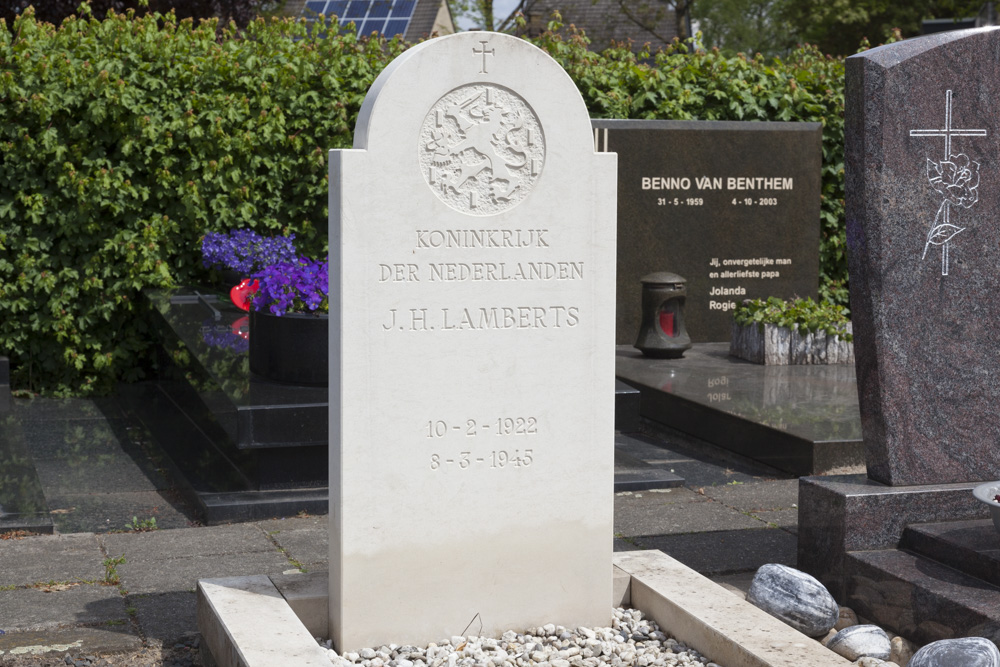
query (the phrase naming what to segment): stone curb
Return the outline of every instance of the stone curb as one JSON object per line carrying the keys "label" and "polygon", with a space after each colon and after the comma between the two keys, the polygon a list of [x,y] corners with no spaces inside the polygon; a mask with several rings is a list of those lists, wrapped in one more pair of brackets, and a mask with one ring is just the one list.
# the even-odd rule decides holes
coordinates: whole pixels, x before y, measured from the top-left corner
{"label": "stone curb", "polygon": [[[613,557],[615,585],[612,606],[628,604],[641,610],[667,633],[725,667],[849,667],[850,662],[660,551],[616,552]],[[327,572],[300,575],[236,577],[198,581],[198,626],[203,638],[202,655],[206,665],[224,667],[265,667],[276,664],[277,655],[283,667],[329,665],[328,659],[313,637],[327,634],[316,630],[327,627]]]}

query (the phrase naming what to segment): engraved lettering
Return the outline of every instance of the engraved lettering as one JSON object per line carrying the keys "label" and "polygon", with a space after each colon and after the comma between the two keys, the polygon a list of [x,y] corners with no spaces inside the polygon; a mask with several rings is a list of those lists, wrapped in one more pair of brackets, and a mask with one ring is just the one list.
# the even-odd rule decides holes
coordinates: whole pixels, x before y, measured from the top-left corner
{"label": "engraved lettering", "polygon": [[419,281],[418,272],[419,266],[415,264],[406,263],[408,264],[379,264],[380,275],[379,282],[385,282],[389,281],[396,282],[414,282]]}
{"label": "engraved lettering", "polygon": [[[410,309],[411,321],[410,331],[438,330],[447,331],[504,330],[524,330],[571,327],[577,327],[581,319],[578,306],[548,306],[496,306],[474,307],[442,307],[434,318],[436,324],[431,324],[431,316],[426,309]],[[387,325],[386,330],[393,328]]]}
{"label": "engraved lettering", "polygon": [[[558,261],[556,262],[518,262],[513,264],[505,262],[475,262],[467,263],[437,262],[428,264],[427,279],[432,282],[528,281],[579,280],[584,278],[584,262]],[[409,268],[417,265],[404,265]],[[417,278],[407,278],[412,281]]]}
{"label": "engraved lettering", "polygon": [[488,249],[501,248],[550,248],[549,241],[545,237],[549,230],[545,229],[515,229],[511,230],[489,229],[448,229],[446,230],[416,230],[416,248],[434,248],[465,249],[484,248]]}
{"label": "engraved lettering", "polygon": [[396,309],[390,309],[389,322],[388,324],[383,324],[382,326],[383,330],[389,330],[395,327],[395,323],[396,321],[395,317],[396,313]]}

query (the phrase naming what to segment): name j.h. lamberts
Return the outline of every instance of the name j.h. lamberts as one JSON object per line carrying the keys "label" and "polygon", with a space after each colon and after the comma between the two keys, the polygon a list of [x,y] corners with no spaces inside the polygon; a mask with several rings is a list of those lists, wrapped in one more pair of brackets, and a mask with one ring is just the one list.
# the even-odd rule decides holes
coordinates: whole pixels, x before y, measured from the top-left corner
{"label": "name j.h. lamberts", "polygon": [[579,308],[575,306],[557,306],[505,306],[483,307],[444,307],[436,309],[421,308],[399,309],[390,309],[381,327],[383,331],[443,331],[572,328],[578,326],[580,321]]}

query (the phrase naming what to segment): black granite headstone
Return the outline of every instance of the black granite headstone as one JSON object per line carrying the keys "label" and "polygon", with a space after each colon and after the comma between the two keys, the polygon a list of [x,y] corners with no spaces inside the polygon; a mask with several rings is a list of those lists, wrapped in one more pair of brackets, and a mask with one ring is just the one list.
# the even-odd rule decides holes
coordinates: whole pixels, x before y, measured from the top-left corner
{"label": "black granite headstone", "polygon": [[769,297],[816,297],[818,283],[821,161],[821,126],[817,123],[594,120],[595,150],[619,153],[617,306],[616,343],[634,344],[641,321],[641,276],[665,270],[687,278],[688,293],[684,316],[692,342],[727,342],[731,334],[732,309],[743,299]]}
{"label": "black granite headstone", "polygon": [[891,485],[947,483],[997,479],[1000,474],[1000,421],[994,417],[1000,398],[1000,328],[1000,189],[1000,30],[983,29],[943,33],[872,49],[847,60],[846,118],[847,236],[860,409],[869,477]]}

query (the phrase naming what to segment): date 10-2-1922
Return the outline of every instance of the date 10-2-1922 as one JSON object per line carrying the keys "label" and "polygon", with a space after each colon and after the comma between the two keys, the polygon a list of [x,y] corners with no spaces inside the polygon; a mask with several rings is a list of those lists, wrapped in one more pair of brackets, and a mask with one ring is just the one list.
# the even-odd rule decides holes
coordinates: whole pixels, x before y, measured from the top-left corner
{"label": "date 10-2-1922", "polygon": [[450,424],[443,420],[430,420],[426,422],[426,438],[442,438],[451,433],[455,433],[469,437],[473,437],[482,432],[491,433],[497,436],[523,436],[534,435],[538,433],[538,419],[534,417],[501,417],[483,422],[472,419],[467,419],[461,424]]}

